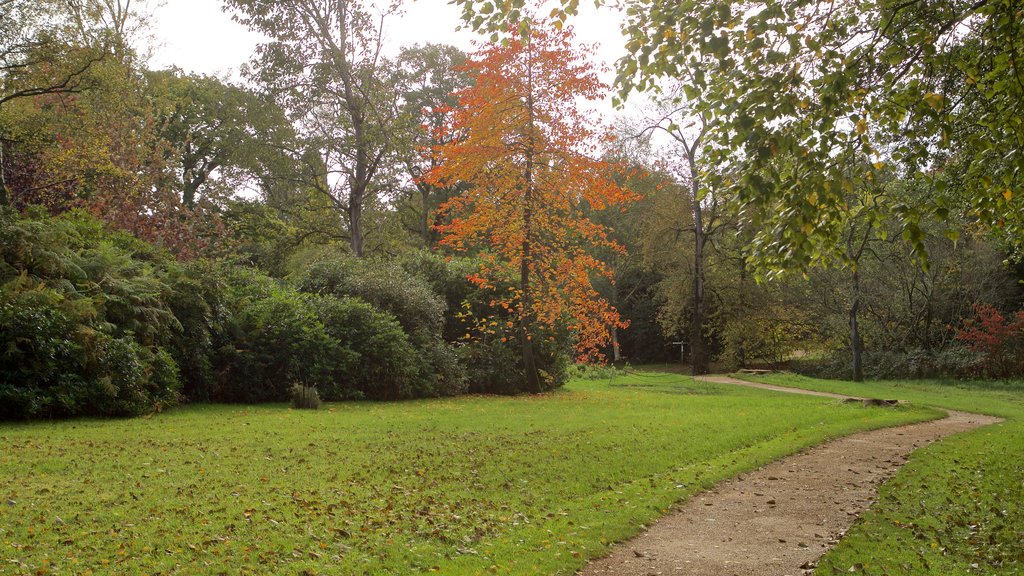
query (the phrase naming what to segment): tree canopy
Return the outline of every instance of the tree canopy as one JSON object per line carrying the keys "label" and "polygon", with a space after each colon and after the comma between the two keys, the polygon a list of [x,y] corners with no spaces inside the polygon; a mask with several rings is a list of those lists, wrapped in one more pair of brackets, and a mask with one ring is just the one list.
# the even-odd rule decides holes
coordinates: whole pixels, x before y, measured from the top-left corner
{"label": "tree canopy", "polygon": [[[804,266],[819,259],[840,236],[836,223],[845,209],[844,197],[864,179],[877,179],[883,170],[894,170],[903,177],[920,180],[931,192],[915,204],[897,202],[888,208],[900,221],[902,234],[923,259],[927,255],[920,220],[926,214],[946,218],[951,210],[961,208],[1014,244],[1020,245],[1023,212],[1017,196],[1024,178],[1024,90],[1020,68],[1024,49],[1019,3],[1012,0],[941,1],[861,0],[839,3],[814,0],[766,0],[753,3],[712,0],[629,0],[623,4],[628,56],[619,61],[617,83],[621,97],[651,88],[664,78],[683,78],[688,95],[699,100],[699,110],[722,126],[706,144],[708,162],[721,168],[707,186],[734,191],[744,217],[755,230],[753,257],[770,268]],[[499,30],[508,19],[521,20],[524,1],[458,0],[473,28]],[[564,0],[560,16],[576,11],[579,0]]]}
{"label": "tree canopy", "polygon": [[[624,326],[615,310],[592,288],[592,276],[610,276],[610,270],[587,249],[597,246],[618,249],[605,230],[580,212],[581,204],[599,210],[626,202],[630,196],[613,181],[612,165],[593,158],[599,135],[577,105],[577,100],[599,98],[604,88],[582,54],[571,46],[571,29],[560,31],[541,21],[521,36],[514,30],[507,43],[487,46],[470,65],[475,83],[462,91],[450,127],[454,137],[438,148],[438,164],[427,176],[427,182],[445,187],[463,181],[470,187],[441,208],[453,215],[450,223],[441,226],[442,244],[460,250],[477,246],[484,264],[475,281],[482,286],[492,286],[506,278],[518,277],[516,288],[494,298],[499,306],[513,310],[519,323],[528,380],[537,381],[536,369],[531,365],[537,325],[552,330],[567,324],[574,334],[578,349],[587,357],[608,341],[608,326]],[[528,387],[540,391],[539,383]]]}

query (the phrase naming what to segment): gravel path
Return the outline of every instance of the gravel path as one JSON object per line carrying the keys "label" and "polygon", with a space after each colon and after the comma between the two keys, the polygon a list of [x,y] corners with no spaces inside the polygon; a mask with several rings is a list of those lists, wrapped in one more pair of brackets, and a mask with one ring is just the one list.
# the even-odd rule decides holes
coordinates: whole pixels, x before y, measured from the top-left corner
{"label": "gravel path", "polygon": [[[720,576],[798,576],[809,573],[819,557],[840,539],[859,514],[876,499],[878,485],[894,475],[912,451],[942,437],[1001,421],[994,417],[951,411],[947,419],[856,434],[815,447],[720,484],[713,489],[693,497],[634,539],[614,546],[607,557],[592,562],[579,574],[583,576],[614,575],[620,576],[697,575]],[[705,378],[711,382],[750,386],[778,391],[842,398],[846,396],[759,384],[718,376]]]}

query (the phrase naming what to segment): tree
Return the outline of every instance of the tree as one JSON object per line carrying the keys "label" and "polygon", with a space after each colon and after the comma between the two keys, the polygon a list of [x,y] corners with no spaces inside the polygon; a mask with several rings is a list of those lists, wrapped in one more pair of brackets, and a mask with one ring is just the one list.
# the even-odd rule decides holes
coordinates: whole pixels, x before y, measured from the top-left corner
{"label": "tree", "polygon": [[98,24],[95,20],[72,17],[72,7],[62,0],[0,0],[0,206],[9,205],[9,191],[5,175],[5,150],[13,141],[5,126],[3,114],[8,104],[18,100],[53,94],[70,94],[81,90],[87,70],[107,55],[108,50],[105,37],[95,32]]}
{"label": "tree", "polygon": [[231,194],[255,179],[257,188],[261,187],[259,180],[273,171],[270,165],[280,161],[284,154],[282,149],[294,145],[294,129],[276,104],[250,90],[225,83],[214,77],[182,74],[176,70],[146,73],[150,88],[165,104],[157,119],[159,132],[169,145],[165,155],[174,172],[182,203],[193,210],[204,192],[215,195],[218,187],[223,194]]}
{"label": "tree", "polygon": [[237,21],[271,38],[270,42],[259,46],[249,77],[266,88],[297,123],[305,144],[302,149],[292,151],[296,159],[304,162],[304,183],[327,197],[347,222],[351,251],[358,256],[364,255],[365,234],[363,218],[364,210],[389,188],[397,188],[397,183],[388,180],[387,168],[395,165],[395,153],[403,146],[408,128],[407,117],[400,112],[394,65],[381,55],[381,28],[358,0],[289,0],[274,2],[259,0],[227,0],[225,6],[236,11]]}
{"label": "tree", "polygon": [[453,46],[429,44],[403,49],[397,60],[401,78],[403,107],[408,117],[419,120],[419,126],[413,129],[411,146],[407,147],[402,161],[418,201],[408,203],[413,222],[405,225],[420,237],[424,248],[432,248],[439,239],[430,219],[437,208],[458,191],[451,188],[439,188],[430,184],[422,177],[435,167],[436,157],[433,153],[435,147],[445,144],[452,135],[445,130],[458,103],[456,93],[467,87],[470,79],[466,66],[467,55]]}
{"label": "tree", "polygon": [[593,157],[598,137],[577,105],[577,99],[595,100],[605,88],[586,61],[587,54],[571,48],[572,31],[558,31],[549,22],[539,22],[520,35],[512,33],[506,43],[488,45],[470,65],[475,84],[461,92],[451,127],[455,138],[438,148],[438,166],[427,175],[427,182],[441,187],[464,181],[470,187],[442,208],[453,216],[451,222],[440,226],[444,245],[460,251],[480,246],[483,267],[472,279],[480,286],[492,286],[504,279],[517,278],[515,289],[495,296],[495,304],[512,311],[517,320],[528,390],[536,392],[542,389],[536,365],[534,343],[541,327],[551,329],[565,324],[573,332],[580,354],[591,357],[608,339],[608,326],[624,327],[616,310],[597,294],[590,280],[595,276],[609,277],[611,271],[589,251],[595,247],[618,249],[605,228],[582,216],[580,206],[598,210],[626,202],[630,196],[612,181],[612,166]]}
{"label": "tree", "polygon": [[[691,279],[692,283],[692,306],[688,334],[692,370],[695,375],[706,374],[710,371],[710,354],[706,340],[708,310],[707,299],[707,252],[709,244],[724,225],[722,215],[724,202],[721,193],[708,188],[707,181],[714,181],[712,168],[704,161],[703,149],[706,138],[716,129],[716,123],[700,110],[698,104],[678,82],[657,91],[656,101],[644,120],[639,135],[643,137],[655,132],[667,135],[673,143],[667,153],[673,156],[665,160],[665,170],[680,182],[688,196],[688,211],[693,221],[685,224],[678,218],[669,227],[692,235],[693,243]],[[693,77],[698,71],[689,68],[683,75]]]}
{"label": "tree", "polygon": [[[896,168],[902,178],[919,180],[932,191],[916,205],[895,206],[892,214],[903,220],[904,234],[923,258],[926,249],[919,223],[923,213],[948,217],[950,196],[966,198],[970,213],[1017,245],[1023,240],[1024,212],[1018,195],[1024,180],[1024,83],[1020,69],[1024,56],[1018,0],[860,0],[838,3],[827,0],[764,0],[754,3],[729,0],[629,0],[623,5],[628,56],[619,62],[618,86],[623,97],[633,89],[646,90],[665,77],[677,77],[683,69],[699,70],[685,87],[700,99],[702,109],[722,124],[717,136],[708,142],[708,162],[721,168],[721,185],[735,193],[750,224],[761,231],[752,242],[757,257],[769,268],[805,266],[841,237],[829,221],[842,216],[847,153],[858,153],[864,166],[883,163]],[[498,30],[510,19],[519,21],[525,1],[459,0],[466,20],[476,29]],[[563,0],[561,18],[575,10],[579,0]]]}
{"label": "tree", "polygon": [[0,111],[5,157],[1,167],[10,203],[18,207],[36,203],[57,214],[78,207],[85,208],[109,223],[172,249],[179,257],[189,257],[205,250],[220,226],[214,213],[196,206],[183,206],[169,175],[168,152],[174,148],[160,128],[168,99],[143,71],[140,60],[130,46],[131,35],[146,23],[131,7],[131,0],[47,0],[33,7],[41,40],[30,49],[14,75],[4,77],[4,87],[44,86],[40,81],[62,72],[79,54],[92,54],[95,59],[60,86],[8,99]]}

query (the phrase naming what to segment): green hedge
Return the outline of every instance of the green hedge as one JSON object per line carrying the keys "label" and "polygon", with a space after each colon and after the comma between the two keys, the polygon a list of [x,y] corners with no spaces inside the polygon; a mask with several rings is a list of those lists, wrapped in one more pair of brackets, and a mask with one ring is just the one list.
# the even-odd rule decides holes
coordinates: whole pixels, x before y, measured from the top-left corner
{"label": "green hedge", "polygon": [[[166,348],[165,335],[181,327],[163,300],[170,288],[159,279],[159,270],[150,262],[133,255],[138,242],[123,234],[106,234],[95,220],[75,212],[58,219],[18,219],[7,213],[0,214],[0,419],[80,416],[130,416],[160,410],[177,402],[180,387],[178,367]],[[142,250],[148,256],[155,254],[150,250]]]}
{"label": "green hedge", "polygon": [[[450,261],[425,252],[408,255],[397,261],[358,260],[339,256],[318,259],[290,282],[272,278],[257,270],[223,262],[177,262],[165,251],[120,232],[112,232],[88,214],[73,212],[56,217],[0,212],[0,419],[135,415],[161,410],[183,400],[251,403],[289,401],[294,385],[314,387],[323,400],[365,399],[386,400],[462,394],[467,391],[509,394],[520,392],[524,383],[517,339],[500,333],[484,339],[466,339],[466,309],[475,319],[491,313],[490,294],[471,285],[465,277],[476,265],[470,260]],[[544,380],[550,388],[564,383],[564,339],[545,338],[538,346]]]}

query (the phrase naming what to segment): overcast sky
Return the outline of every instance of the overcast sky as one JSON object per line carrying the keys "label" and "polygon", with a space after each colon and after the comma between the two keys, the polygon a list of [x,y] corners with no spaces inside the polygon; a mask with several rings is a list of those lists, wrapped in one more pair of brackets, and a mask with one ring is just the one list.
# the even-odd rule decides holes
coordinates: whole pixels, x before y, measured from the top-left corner
{"label": "overcast sky", "polygon": [[[156,6],[157,0],[150,0],[150,17],[153,24],[154,46],[150,68],[162,68],[176,66],[186,71],[211,75],[236,77],[240,66],[250,58],[261,38],[235,22],[222,11],[220,0],[166,0],[162,6]],[[473,51],[473,41],[482,38],[467,30],[455,31],[460,24],[459,9],[450,5],[444,0],[406,0],[402,17],[390,17],[384,25],[389,54],[395,55],[400,47],[431,42],[452,44],[466,51]],[[585,2],[580,15],[571,21],[581,42],[597,46],[599,61],[611,67],[623,51],[624,43],[618,27],[619,18],[610,8],[603,8],[599,11]],[[609,81],[614,77],[609,73],[605,78]]]}

